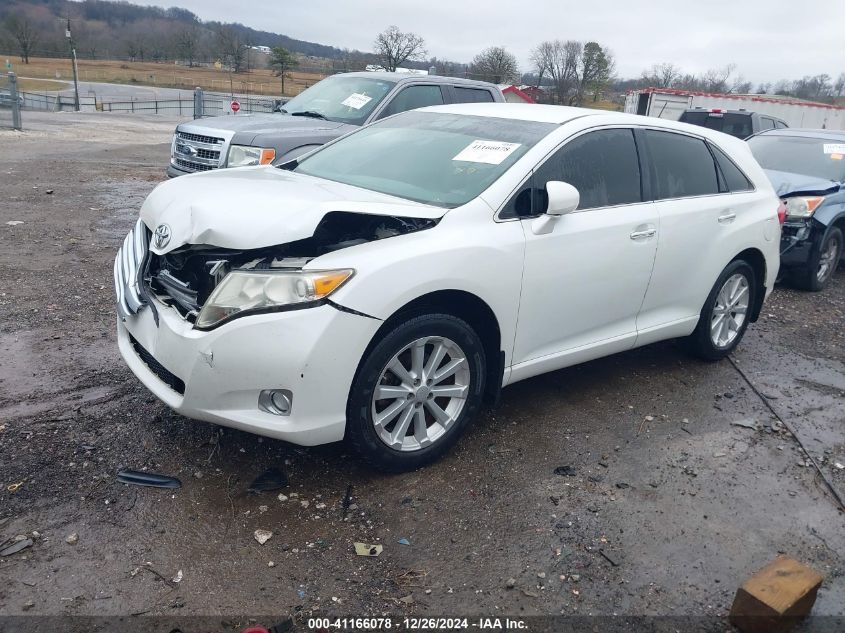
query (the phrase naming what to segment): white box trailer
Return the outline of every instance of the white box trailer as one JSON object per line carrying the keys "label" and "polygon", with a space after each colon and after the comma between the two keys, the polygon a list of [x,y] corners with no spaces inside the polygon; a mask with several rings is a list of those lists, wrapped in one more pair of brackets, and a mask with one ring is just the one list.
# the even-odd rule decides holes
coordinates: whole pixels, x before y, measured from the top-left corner
{"label": "white box trailer", "polygon": [[845,107],[781,97],[765,95],[743,95],[710,93],[672,89],[648,88],[630,91],[626,95],[624,112],[674,120],[678,120],[684,110],[693,108],[735,110],[743,110],[776,117],[786,122],[789,127],[841,130],[845,130]]}

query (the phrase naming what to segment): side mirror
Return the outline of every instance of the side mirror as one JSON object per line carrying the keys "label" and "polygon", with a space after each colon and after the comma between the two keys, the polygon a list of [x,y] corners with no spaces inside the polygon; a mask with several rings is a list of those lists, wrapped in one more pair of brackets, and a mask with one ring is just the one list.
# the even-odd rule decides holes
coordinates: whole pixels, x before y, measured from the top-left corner
{"label": "side mirror", "polygon": [[546,189],[548,196],[548,202],[546,214],[552,216],[563,216],[576,210],[580,201],[580,195],[577,189],[569,183],[558,181],[549,181],[546,185]]}

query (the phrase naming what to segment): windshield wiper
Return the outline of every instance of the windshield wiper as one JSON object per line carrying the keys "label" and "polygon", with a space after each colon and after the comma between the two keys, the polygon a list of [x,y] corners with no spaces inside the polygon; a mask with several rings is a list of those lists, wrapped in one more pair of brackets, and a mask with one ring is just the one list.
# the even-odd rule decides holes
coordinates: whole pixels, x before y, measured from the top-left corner
{"label": "windshield wiper", "polygon": [[293,112],[289,114],[292,116],[300,116],[320,119],[327,120],[326,116],[318,112],[314,111],[301,111],[297,112]]}

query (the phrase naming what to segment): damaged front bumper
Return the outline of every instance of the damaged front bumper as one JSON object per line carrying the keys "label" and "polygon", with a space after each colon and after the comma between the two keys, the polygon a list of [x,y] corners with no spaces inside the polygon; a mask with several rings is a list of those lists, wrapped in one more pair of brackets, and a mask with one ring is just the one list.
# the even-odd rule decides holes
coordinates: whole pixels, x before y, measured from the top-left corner
{"label": "damaged front bumper", "polygon": [[815,227],[812,219],[802,221],[786,222],[783,226],[780,246],[781,268],[783,272],[790,268],[806,267],[809,263],[819,229]]}
{"label": "damaged front bumper", "polygon": [[[344,436],[347,399],[358,364],[381,321],[346,312],[327,304],[297,311],[258,315],[235,320],[211,331],[197,331],[172,308],[152,298],[152,305],[117,320],[119,351],[132,371],[151,392],[171,408],[184,416],[308,446],[341,440]],[[259,393],[271,389],[286,389],[293,395],[290,415],[275,415],[259,408]],[[160,321],[156,324],[151,306],[157,310]]]}

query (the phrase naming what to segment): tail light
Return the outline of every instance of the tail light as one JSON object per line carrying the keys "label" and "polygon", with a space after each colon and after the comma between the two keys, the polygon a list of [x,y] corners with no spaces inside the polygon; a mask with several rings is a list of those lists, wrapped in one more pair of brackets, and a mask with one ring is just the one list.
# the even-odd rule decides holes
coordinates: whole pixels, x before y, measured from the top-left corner
{"label": "tail light", "polygon": [[787,210],[785,202],[781,200],[778,207],[777,212],[778,221],[781,226],[784,224],[787,214]]}

